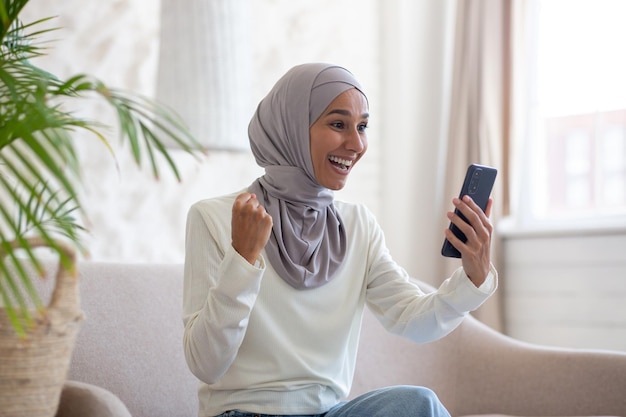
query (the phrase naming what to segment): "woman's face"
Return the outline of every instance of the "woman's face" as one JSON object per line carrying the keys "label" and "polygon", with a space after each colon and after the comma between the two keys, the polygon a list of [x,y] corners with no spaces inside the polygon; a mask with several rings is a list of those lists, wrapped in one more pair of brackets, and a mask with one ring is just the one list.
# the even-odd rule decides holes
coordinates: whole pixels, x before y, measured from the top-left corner
{"label": "woman's face", "polygon": [[367,101],[363,94],[355,87],[344,92],[335,98],[310,128],[310,148],[315,177],[320,185],[332,190],[339,190],[344,187],[348,176],[355,164],[363,155],[367,149],[367,141],[366,130],[369,118]]}

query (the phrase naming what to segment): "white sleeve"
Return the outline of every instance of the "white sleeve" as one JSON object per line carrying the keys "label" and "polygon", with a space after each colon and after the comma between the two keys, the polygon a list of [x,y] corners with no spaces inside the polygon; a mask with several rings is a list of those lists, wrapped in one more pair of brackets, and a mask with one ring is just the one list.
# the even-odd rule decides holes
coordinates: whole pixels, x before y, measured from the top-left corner
{"label": "white sleeve", "polygon": [[187,220],[185,265],[183,298],[184,346],[185,357],[192,374],[207,384],[215,383],[228,369],[234,360],[245,335],[250,314],[256,300],[265,266],[263,259],[259,259],[256,265],[251,265],[232,248],[229,236],[222,236],[226,234],[206,211],[193,206],[189,212]]}
{"label": "white sleeve", "polygon": [[406,271],[393,261],[385,244],[381,229],[377,225],[372,231],[369,259],[370,259],[367,295],[367,304],[388,331],[408,338],[418,343],[434,341],[448,334],[462,322],[467,313],[474,310],[487,300],[497,287],[497,273],[492,266],[485,282],[478,288],[467,277],[462,268],[458,269],[432,293],[424,293],[409,277]]}

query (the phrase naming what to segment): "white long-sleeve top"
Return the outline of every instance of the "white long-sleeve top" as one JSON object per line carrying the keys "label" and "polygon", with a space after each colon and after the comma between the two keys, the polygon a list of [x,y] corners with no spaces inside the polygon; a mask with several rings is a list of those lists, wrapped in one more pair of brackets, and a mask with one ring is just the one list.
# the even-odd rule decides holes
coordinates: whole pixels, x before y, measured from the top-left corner
{"label": "white long-sleeve top", "polygon": [[315,414],[325,412],[349,393],[354,371],[363,310],[366,304],[389,331],[419,343],[432,341],[443,337],[459,325],[467,313],[479,307],[497,287],[497,273],[493,268],[479,289],[468,278],[460,268],[433,293],[425,294],[410,280],[406,272],[393,261],[386,246],[383,233],[372,213],[362,205],[334,201],[347,232],[347,251],[339,273],[331,282],[316,289],[296,290],[281,279],[263,256],[252,266],[231,247],[231,213],[236,194],[199,201],[190,208],[187,221],[183,311],[185,356],[190,370],[201,381],[199,389],[200,417],[214,416],[233,409],[269,414]]}

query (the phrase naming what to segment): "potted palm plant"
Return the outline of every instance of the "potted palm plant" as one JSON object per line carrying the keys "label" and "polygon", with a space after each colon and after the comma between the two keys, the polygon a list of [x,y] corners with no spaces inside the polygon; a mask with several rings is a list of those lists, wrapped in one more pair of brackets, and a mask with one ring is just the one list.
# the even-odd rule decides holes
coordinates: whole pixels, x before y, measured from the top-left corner
{"label": "potted palm plant", "polygon": [[[26,24],[20,22],[19,13],[29,0],[3,0],[0,4],[0,415],[54,416],[62,384],[65,379],[77,326],[82,317],[78,305],[76,285],[76,252],[84,249],[81,239],[84,215],[79,195],[80,181],[80,163],[75,144],[77,130],[85,130],[111,152],[108,140],[102,133],[104,126],[95,121],[77,117],[74,112],[66,110],[66,103],[95,96],[108,104],[118,117],[120,135],[139,166],[147,161],[157,179],[163,162],[180,180],[180,174],[163,141],[175,142],[179,148],[191,153],[199,152],[201,148],[182,122],[172,111],[145,97],[109,87],[98,79],[82,74],[62,80],[33,64],[32,60],[46,51],[37,41],[40,36],[54,28],[42,28],[49,18]],[[44,305],[31,280],[33,270],[43,274],[44,268],[36,248],[44,246],[59,256],[56,287],[49,306]]]}

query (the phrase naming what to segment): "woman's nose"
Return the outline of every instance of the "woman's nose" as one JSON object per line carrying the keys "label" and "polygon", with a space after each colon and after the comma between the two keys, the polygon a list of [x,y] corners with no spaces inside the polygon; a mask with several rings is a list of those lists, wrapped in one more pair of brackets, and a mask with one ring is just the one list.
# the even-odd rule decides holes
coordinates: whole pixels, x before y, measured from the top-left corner
{"label": "woman's nose", "polygon": [[346,147],[350,150],[359,153],[363,151],[366,145],[366,137],[364,133],[359,131],[355,129],[350,131],[348,141],[347,139]]}

